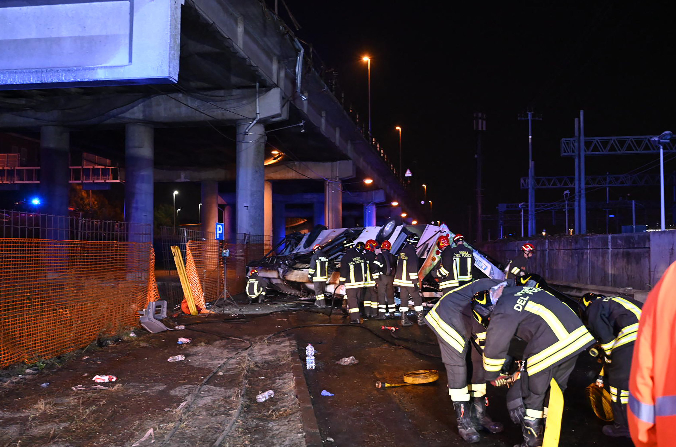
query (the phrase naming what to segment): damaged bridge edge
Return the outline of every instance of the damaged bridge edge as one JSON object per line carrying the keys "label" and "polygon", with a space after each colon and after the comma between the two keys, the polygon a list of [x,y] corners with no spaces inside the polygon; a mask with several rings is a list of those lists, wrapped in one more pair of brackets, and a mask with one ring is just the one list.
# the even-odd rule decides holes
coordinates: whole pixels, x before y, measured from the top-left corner
{"label": "damaged bridge edge", "polygon": [[298,355],[298,347],[296,339],[290,339],[290,354],[294,360],[292,368],[294,376],[294,381],[296,396],[300,405],[302,425],[305,435],[306,446],[311,447],[319,447],[323,445],[316,417],[305,377],[301,360]]}

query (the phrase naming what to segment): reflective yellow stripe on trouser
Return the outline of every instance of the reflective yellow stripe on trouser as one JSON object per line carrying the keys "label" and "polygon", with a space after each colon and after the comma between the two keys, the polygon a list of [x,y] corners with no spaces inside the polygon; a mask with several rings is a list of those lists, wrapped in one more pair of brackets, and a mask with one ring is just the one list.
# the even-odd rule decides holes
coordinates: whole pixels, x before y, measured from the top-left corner
{"label": "reflective yellow stripe on trouser", "polygon": [[464,352],[465,342],[463,337],[453,328],[442,320],[437,313],[435,308],[425,317],[427,322],[444,341],[460,353]]}
{"label": "reflective yellow stripe on trouser", "polygon": [[453,402],[466,402],[470,400],[470,396],[469,391],[467,386],[459,389],[449,389],[449,395]]}
{"label": "reflective yellow stripe on trouser", "polygon": [[617,402],[619,398],[619,400],[621,404],[626,404],[628,403],[629,395],[629,391],[627,390],[619,390],[615,387],[609,386],[610,391],[611,399],[613,402]]}

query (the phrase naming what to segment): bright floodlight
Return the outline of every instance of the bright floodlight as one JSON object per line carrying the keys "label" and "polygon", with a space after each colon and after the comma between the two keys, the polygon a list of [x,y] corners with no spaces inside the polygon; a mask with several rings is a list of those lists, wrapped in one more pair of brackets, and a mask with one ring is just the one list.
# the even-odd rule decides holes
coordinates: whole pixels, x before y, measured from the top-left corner
{"label": "bright floodlight", "polygon": [[370,57],[368,56],[363,56],[362,60],[365,62],[368,62],[370,59]]}
{"label": "bright floodlight", "polygon": [[395,200],[396,201],[392,201],[391,204],[394,208],[395,207],[399,205],[399,202]]}
{"label": "bright floodlight", "polygon": [[402,219],[403,218],[407,217],[407,213],[406,212],[402,212],[401,215]]}
{"label": "bright floodlight", "polygon": [[367,185],[369,185],[373,183],[373,179],[370,178],[366,178],[362,181]]}
{"label": "bright floodlight", "polygon": [[41,201],[39,197],[35,197],[31,199],[30,202],[32,205],[36,206],[41,204]]}

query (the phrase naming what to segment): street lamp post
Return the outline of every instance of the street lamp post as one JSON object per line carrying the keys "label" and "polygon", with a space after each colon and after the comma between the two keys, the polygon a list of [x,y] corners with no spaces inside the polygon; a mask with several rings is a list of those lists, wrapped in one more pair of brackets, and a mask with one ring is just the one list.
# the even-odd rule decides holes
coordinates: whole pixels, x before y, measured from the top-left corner
{"label": "street lamp post", "polygon": [[371,66],[370,62],[371,60],[369,56],[365,56],[361,59],[367,63],[368,79],[368,124],[369,144],[372,144],[372,140],[371,117]]}
{"label": "street lamp post", "polygon": [[570,193],[570,191],[569,190],[565,190],[563,194],[565,203],[565,233],[568,234],[568,223],[569,225],[568,218],[568,201]]}
{"label": "street lamp post", "polygon": [[424,201],[426,201],[426,192],[427,186],[426,184],[422,184],[422,186],[424,189]]}
{"label": "street lamp post", "polygon": [[176,215],[175,215],[177,219],[178,213],[179,213],[181,209],[179,207],[176,211]]}
{"label": "street lamp post", "polygon": [[176,230],[176,213],[177,215],[176,206],[176,195],[179,193],[176,189],[173,193],[173,207],[174,211],[173,215],[173,231],[175,234]]}
{"label": "street lamp post", "polygon": [[198,208],[199,222],[201,225],[201,209],[202,203],[199,203]]}
{"label": "street lamp post", "polygon": [[400,182],[402,179],[402,129],[399,125],[394,128],[399,132],[399,176]]}

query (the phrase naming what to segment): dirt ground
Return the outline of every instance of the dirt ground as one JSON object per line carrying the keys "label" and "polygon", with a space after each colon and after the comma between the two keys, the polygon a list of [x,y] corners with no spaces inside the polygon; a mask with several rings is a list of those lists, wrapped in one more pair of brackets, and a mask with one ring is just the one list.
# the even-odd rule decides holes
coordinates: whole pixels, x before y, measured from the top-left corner
{"label": "dirt ground", "polygon": [[[220,313],[207,316],[180,316],[170,322],[185,325],[185,329],[151,334],[142,329],[107,346],[80,351],[58,366],[31,365],[36,374],[0,370],[0,446],[307,446],[466,446],[458,435],[452,406],[446,387],[447,380],[434,335],[428,328],[415,326],[392,332],[380,329],[384,322],[371,320],[360,326],[349,325],[339,309],[320,311],[310,305],[283,301],[258,305],[233,305],[217,309]],[[602,421],[597,420],[584,397],[584,387],[593,380],[595,364],[587,354],[581,356],[565,394],[566,402],[560,446],[599,446],[630,447],[629,439],[610,440],[601,434]],[[484,436],[478,446],[512,446],[521,440],[520,428],[510,422],[504,404],[504,390],[489,387],[490,411],[495,419],[506,423],[504,433]],[[375,381],[400,382],[404,373],[419,369],[437,369],[441,378],[433,384],[376,390]],[[308,342],[316,348],[316,368],[311,371],[302,367]],[[117,382],[97,384],[91,380],[96,374],[117,375]],[[271,388],[275,397],[258,404],[256,395]],[[337,361],[353,355],[360,363],[343,367]],[[315,444],[307,433],[313,421],[318,429]],[[177,354],[186,355],[185,361],[170,363],[166,359]],[[193,339],[190,344],[177,345],[179,336]],[[301,397],[308,394],[309,414]],[[398,326],[397,320],[388,320],[387,326]],[[321,395],[326,390],[334,396]]]}

